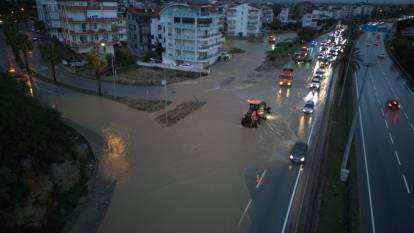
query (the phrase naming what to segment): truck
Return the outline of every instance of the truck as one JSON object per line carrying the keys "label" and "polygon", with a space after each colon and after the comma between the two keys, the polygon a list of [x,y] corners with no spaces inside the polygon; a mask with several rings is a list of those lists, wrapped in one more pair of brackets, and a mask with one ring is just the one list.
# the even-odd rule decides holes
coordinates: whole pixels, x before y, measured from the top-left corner
{"label": "truck", "polygon": [[303,62],[307,62],[312,61],[312,57],[311,50],[309,46],[303,46],[299,51],[294,54],[293,59],[294,61],[298,63]]}
{"label": "truck", "polygon": [[281,73],[279,75],[279,85],[282,86],[286,86],[290,87],[292,85],[293,79],[293,75],[294,69],[292,68],[283,68]]}

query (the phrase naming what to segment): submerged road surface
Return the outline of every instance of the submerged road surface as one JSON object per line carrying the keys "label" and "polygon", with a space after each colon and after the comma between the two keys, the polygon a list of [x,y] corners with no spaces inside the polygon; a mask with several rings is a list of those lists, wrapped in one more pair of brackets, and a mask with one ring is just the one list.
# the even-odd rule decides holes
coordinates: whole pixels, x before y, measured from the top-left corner
{"label": "submerged road surface", "polygon": [[[158,233],[162,232],[199,233],[250,232],[254,233],[281,232],[286,222],[286,215],[299,172],[299,166],[291,164],[288,159],[290,148],[296,140],[308,141],[317,120],[324,105],[329,78],[325,80],[319,95],[310,93],[308,89],[309,81],[318,64],[297,65],[291,64],[295,69],[294,85],[290,88],[280,88],[277,84],[278,70],[258,72],[254,69],[259,66],[270,46],[266,43],[249,43],[245,41],[235,41],[230,45],[245,49],[246,53],[236,55],[230,62],[217,64],[210,75],[197,80],[175,84],[168,87],[167,95],[175,105],[187,100],[204,100],[207,104],[172,127],[164,128],[153,120],[159,113],[151,114],[140,112],[110,100],[76,92],[39,81],[35,81],[44,100],[61,112],[63,116],[99,134],[105,141],[104,152],[100,157],[102,171],[105,175],[116,178],[117,182],[109,208],[97,231],[101,233],[132,232]],[[239,121],[248,108],[247,98],[262,98],[274,109],[272,115],[256,129],[243,128]],[[314,98],[318,103],[314,114],[306,117],[301,112],[305,99]],[[74,229],[81,231],[84,223],[75,223]],[[128,96],[134,96],[132,91]]]}

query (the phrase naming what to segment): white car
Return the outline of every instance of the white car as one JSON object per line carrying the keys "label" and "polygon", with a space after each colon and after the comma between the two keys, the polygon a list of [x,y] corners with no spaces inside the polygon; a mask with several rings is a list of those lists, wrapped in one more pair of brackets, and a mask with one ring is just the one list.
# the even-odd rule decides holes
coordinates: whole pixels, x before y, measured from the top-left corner
{"label": "white car", "polygon": [[314,89],[319,90],[321,85],[319,81],[315,80],[311,82],[310,87],[312,89]]}
{"label": "white car", "polygon": [[193,68],[193,65],[188,63],[182,63],[184,64],[179,64],[179,67],[186,68]]}

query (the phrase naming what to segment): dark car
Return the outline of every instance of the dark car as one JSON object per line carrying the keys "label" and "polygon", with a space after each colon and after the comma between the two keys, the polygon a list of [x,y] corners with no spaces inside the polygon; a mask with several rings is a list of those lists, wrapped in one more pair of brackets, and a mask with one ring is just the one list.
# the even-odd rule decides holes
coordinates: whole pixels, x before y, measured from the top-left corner
{"label": "dark car", "polygon": [[392,111],[399,110],[401,108],[400,103],[396,100],[388,100],[387,103],[387,108],[390,110],[394,110]]}
{"label": "dark car", "polygon": [[308,145],[304,142],[296,142],[292,148],[291,151],[289,158],[292,162],[299,163],[304,163],[306,158],[308,149]]}

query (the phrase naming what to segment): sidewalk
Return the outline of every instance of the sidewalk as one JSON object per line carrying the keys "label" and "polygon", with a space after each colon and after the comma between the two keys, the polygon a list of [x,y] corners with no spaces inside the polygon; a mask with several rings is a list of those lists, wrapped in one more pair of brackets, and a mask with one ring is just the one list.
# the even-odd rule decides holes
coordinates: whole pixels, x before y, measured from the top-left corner
{"label": "sidewalk", "polygon": [[[116,83],[116,84],[105,82],[101,82],[102,89],[102,93],[109,95],[127,97],[131,97],[147,99],[160,99],[164,98],[163,86],[133,86],[120,84]],[[88,91],[97,92],[97,81],[83,77],[75,73],[68,72],[63,65],[60,64],[56,66],[56,78],[58,83],[60,83],[77,88],[83,89]],[[29,59],[30,64],[32,69],[39,73],[39,74],[52,81],[53,81],[51,74],[50,67],[47,63],[43,61],[38,50],[37,45],[35,45]]]}

